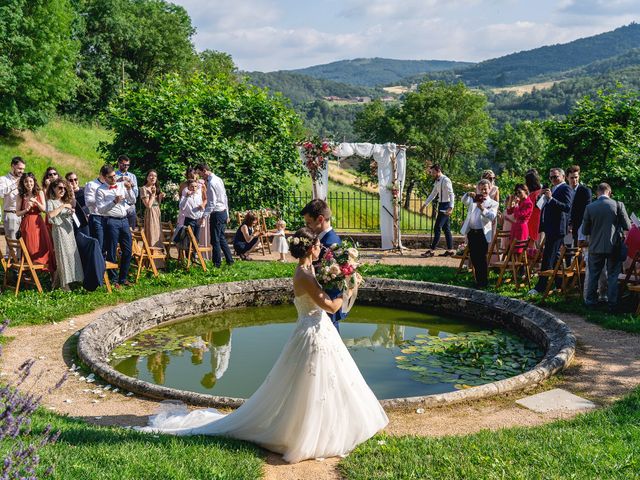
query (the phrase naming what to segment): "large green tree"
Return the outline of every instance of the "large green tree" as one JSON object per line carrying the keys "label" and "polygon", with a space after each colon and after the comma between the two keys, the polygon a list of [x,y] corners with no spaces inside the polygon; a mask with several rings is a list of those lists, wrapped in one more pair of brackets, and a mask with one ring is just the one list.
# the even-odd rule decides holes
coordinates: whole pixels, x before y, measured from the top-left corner
{"label": "large green tree", "polygon": [[75,84],[74,66],[78,51],[76,42],[72,40],[72,26],[74,19],[74,12],[68,0],[0,0],[0,133],[6,133],[13,129],[24,129],[36,127],[44,124],[60,102],[71,94]]}
{"label": "large green tree", "polygon": [[185,79],[176,74],[168,75],[152,85],[126,91],[122,101],[112,104],[106,117],[107,123],[114,131],[113,143],[101,146],[108,161],[123,153],[129,154],[140,175],[149,169],[156,169],[162,181],[182,181],[186,167],[201,162],[207,163],[225,180],[232,209],[274,206],[292,189],[289,173],[300,174],[302,167],[296,147],[301,131],[300,118],[278,97],[270,97],[266,91],[241,82],[232,82],[198,73]]}
{"label": "large green tree", "polygon": [[197,59],[191,39],[195,32],[189,16],[184,8],[162,0],[74,0],[80,19],[75,34],[82,44],[77,69],[79,84],[75,98],[62,109],[83,116],[95,116],[104,111],[109,103],[117,98],[123,89],[139,84],[147,84],[165,73],[176,72],[187,75],[194,67]]}
{"label": "large green tree", "polygon": [[486,109],[486,97],[482,94],[471,90],[461,83],[451,85],[443,82],[428,81],[419,85],[417,91],[408,93],[402,107],[402,116],[408,142],[415,147],[417,153],[428,163],[441,165],[445,171],[452,173],[462,173],[471,176],[473,172],[469,171],[475,157],[486,152],[488,136],[491,131],[491,121]]}
{"label": "large green tree", "polygon": [[521,177],[529,168],[540,168],[544,165],[548,144],[548,140],[544,130],[544,126],[541,122],[525,120],[517,123],[515,125],[507,124],[500,130],[495,132],[491,135],[490,146],[493,166],[504,172]]}
{"label": "large green tree", "polygon": [[637,92],[631,92],[618,89],[609,91],[600,91],[595,97],[587,97],[580,101],[564,121],[550,121],[545,125],[550,142],[549,159],[550,164],[562,166],[573,164],[580,165],[583,179],[593,186],[601,182],[608,182],[612,187],[615,197],[628,203],[634,208],[640,207],[638,196],[638,185],[640,185],[640,97]]}

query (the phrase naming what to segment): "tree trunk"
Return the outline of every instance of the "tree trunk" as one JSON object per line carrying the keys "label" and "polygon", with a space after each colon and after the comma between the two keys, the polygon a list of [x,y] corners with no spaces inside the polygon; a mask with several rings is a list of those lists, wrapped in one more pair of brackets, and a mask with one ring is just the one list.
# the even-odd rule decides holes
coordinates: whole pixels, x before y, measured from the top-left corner
{"label": "tree trunk", "polygon": [[409,208],[410,210],[411,198],[412,192],[415,186],[416,181],[415,180],[411,180],[408,185],[406,189],[405,197],[404,202],[404,208],[408,210]]}

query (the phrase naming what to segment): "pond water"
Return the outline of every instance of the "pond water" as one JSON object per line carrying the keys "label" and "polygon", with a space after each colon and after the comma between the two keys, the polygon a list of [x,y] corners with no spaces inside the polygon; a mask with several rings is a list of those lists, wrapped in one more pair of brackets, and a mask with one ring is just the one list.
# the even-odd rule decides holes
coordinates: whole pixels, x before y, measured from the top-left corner
{"label": "pond water", "polygon": [[[532,343],[499,330],[462,320],[432,315],[424,312],[390,308],[356,305],[346,321],[341,322],[340,334],[367,382],[379,399],[424,395],[447,392],[512,376],[533,367],[542,356],[542,352]],[[126,375],[164,386],[214,395],[247,398],[257,389],[267,375],[293,330],[297,314],[293,304],[230,310],[190,319],[148,330],[124,342],[112,352],[110,363],[117,370]]]}

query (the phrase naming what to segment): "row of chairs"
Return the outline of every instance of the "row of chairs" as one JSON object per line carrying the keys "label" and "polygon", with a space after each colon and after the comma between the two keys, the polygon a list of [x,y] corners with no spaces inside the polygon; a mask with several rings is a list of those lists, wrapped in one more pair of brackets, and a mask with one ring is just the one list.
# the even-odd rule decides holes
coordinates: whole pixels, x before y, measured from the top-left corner
{"label": "row of chairs", "polygon": [[[15,240],[6,239],[9,254],[7,258],[0,257],[0,263],[4,271],[3,290],[7,290],[10,272],[16,272],[16,283],[14,289],[15,296],[17,296],[22,285],[27,281],[33,282],[40,294],[44,291],[38,274],[48,269],[48,265],[34,263],[31,259],[23,239],[19,238]],[[173,232],[173,227],[170,222],[163,222],[162,230],[163,234],[163,248],[151,247],[142,229],[132,230],[132,263],[136,271],[135,280],[136,284],[144,270],[150,270],[155,278],[159,275],[158,266],[158,261],[166,262],[172,258],[171,250],[175,245],[172,240]],[[204,254],[211,251],[211,247],[203,247],[199,245],[191,228],[186,226],[186,233],[188,240],[188,248],[185,252],[186,260],[186,269],[190,268],[194,257],[206,273],[207,269]],[[104,282],[106,290],[111,293],[112,287],[108,277],[108,271],[120,268],[117,263],[106,261],[105,267]]]}
{"label": "row of chairs", "polygon": [[[547,286],[542,296],[543,302],[554,290],[557,278],[560,282],[559,291],[566,296],[572,291],[576,291],[581,294],[583,290],[583,281],[586,271],[586,265],[582,249],[578,247],[561,246],[559,255],[552,269],[541,270],[541,263],[544,246],[544,241],[533,253],[529,250],[530,240],[514,240],[505,242],[509,237],[511,233],[498,231],[494,237],[488,249],[487,258],[489,268],[498,271],[497,287],[512,280],[517,290],[523,286],[521,280],[525,279],[527,287],[531,289],[531,278],[535,272],[540,276],[548,278]],[[619,276],[621,290],[626,289],[635,294],[640,294],[640,251],[637,251],[630,264]],[[467,246],[462,254],[455,257],[460,259],[458,272],[474,272],[469,258],[469,250]],[[640,315],[640,301],[635,314]],[[507,278],[507,274],[511,274],[511,279]]]}

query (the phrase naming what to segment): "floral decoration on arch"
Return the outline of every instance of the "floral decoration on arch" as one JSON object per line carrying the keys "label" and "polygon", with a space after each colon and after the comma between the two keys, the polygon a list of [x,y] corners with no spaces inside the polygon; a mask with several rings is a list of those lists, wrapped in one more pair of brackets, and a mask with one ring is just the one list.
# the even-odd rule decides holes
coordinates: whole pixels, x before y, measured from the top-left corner
{"label": "floral decoration on arch", "polygon": [[304,156],[304,162],[305,166],[309,172],[311,177],[314,182],[322,182],[322,171],[327,168],[327,162],[336,158],[333,152],[334,144],[326,139],[322,140],[317,138],[304,141],[301,145],[301,149]]}

